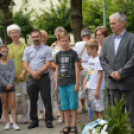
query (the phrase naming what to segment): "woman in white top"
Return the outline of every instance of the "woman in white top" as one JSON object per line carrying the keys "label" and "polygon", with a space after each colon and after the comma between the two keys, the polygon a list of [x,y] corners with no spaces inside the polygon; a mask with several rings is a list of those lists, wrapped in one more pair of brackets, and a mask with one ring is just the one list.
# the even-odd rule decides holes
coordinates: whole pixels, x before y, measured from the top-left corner
{"label": "woman in white top", "polygon": [[[96,39],[99,44],[99,48],[98,52],[99,56],[102,48],[103,39],[104,40],[108,35],[109,37],[109,30],[104,26],[98,26],[95,30],[95,35]],[[108,94],[109,94],[107,89],[104,89],[103,92],[105,105],[107,101],[108,103],[109,98],[108,100]],[[106,108],[106,105],[105,106]]]}
{"label": "woman in white top", "polygon": [[80,71],[79,86],[79,96],[81,104],[82,113],[84,113],[86,111],[85,108],[84,102],[85,98],[85,94],[83,88],[83,82],[85,77],[86,77],[88,70],[88,61],[89,57],[86,51],[85,46],[86,42],[90,39],[90,31],[87,29],[83,29],[81,32],[82,41],[75,44],[76,51],[80,59],[81,59],[82,71]]}
{"label": "woman in white top", "polygon": [[[51,73],[51,77],[50,75],[51,79],[51,83],[53,83],[50,85],[55,85],[55,71],[56,67],[55,62],[56,53],[61,50],[60,43],[58,39],[60,33],[65,31],[64,27],[60,26],[56,28],[55,31],[55,35],[57,39],[57,41],[51,45],[52,50],[52,54],[53,62],[51,62],[51,71],[50,69]],[[61,108],[60,99],[58,94],[56,94],[56,98],[58,103],[58,108],[60,112],[61,113],[57,114],[58,120],[57,119],[57,124],[59,124],[63,123],[64,119],[64,114]]]}

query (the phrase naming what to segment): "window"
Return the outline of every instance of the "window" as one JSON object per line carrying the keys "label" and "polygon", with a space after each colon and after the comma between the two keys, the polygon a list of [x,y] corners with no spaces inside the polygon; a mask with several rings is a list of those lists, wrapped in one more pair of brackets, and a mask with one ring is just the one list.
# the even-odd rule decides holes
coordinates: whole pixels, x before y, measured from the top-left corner
{"label": "window", "polygon": [[45,0],[40,0],[41,3],[45,3],[47,1]]}

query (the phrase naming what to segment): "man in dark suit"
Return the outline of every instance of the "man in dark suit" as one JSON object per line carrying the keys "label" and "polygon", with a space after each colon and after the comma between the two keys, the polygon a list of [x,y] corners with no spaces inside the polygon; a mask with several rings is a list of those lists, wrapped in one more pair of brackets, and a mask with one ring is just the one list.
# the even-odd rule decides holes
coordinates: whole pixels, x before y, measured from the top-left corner
{"label": "man in dark suit", "polygon": [[125,94],[125,98],[126,104],[125,106],[128,112],[130,113],[131,123],[132,128],[134,128],[134,34],[127,32],[125,28],[126,22],[126,15],[121,12],[116,12],[109,17],[111,30],[114,34],[109,36],[103,40],[103,46],[101,51],[100,58],[101,64],[108,77],[107,80],[107,88],[108,88],[110,92],[110,96],[112,104],[113,106],[114,104],[114,98],[115,96],[119,102],[121,97],[124,93]]}
{"label": "man in dark suit", "polygon": [[1,98],[0,100],[0,118],[1,120],[2,113],[2,109]]}

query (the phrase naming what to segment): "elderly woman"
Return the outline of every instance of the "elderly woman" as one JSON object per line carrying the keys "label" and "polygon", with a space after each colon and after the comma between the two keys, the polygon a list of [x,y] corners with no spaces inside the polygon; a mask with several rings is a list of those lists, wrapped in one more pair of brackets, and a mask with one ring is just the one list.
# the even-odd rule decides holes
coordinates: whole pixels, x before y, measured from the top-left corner
{"label": "elderly woman", "polygon": [[[15,77],[16,75],[15,81],[16,91],[16,95],[19,94],[27,94],[26,89],[26,85],[27,73],[26,73],[24,68],[23,70],[23,65],[22,61],[23,53],[25,49],[27,46],[27,45],[23,43],[20,40],[19,42],[20,34],[21,30],[19,26],[15,24],[8,26],[7,29],[7,33],[10,38],[12,38],[12,44],[9,44],[8,47],[9,53],[8,58],[9,58],[13,59],[15,66]],[[22,116],[22,120],[25,124],[26,123],[29,121],[29,114],[28,109],[27,107],[27,111],[26,115],[22,115],[21,118]],[[12,122],[12,118],[10,115],[10,122]]]}
{"label": "elderly woman", "polygon": [[[56,28],[55,31],[55,35],[57,39],[57,41],[51,45],[52,50],[53,62],[51,64],[51,82],[52,80],[51,85],[54,85],[55,83],[55,72],[56,66],[54,62],[55,62],[56,53],[61,50],[60,42],[59,42],[58,38],[60,33],[65,31],[64,27],[60,26]],[[60,103],[60,99],[58,94],[55,96],[57,96],[58,106],[58,108],[60,112],[57,116],[58,118],[57,123],[59,124],[63,123],[64,119],[64,115],[62,114],[64,114],[61,108]]]}
{"label": "elderly woman", "polygon": [[95,30],[95,35],[96,39],[99,44],[99,48],[98,53],[100,54],[101,49],[102,47],[102,43],[105,37],[106,38],[109,34],[109,30],[104,26],[98,26]]}
{"label": "elderly woman", "polygon": [[[99,48],[98,52],[99,56],[102,48],[103,39],[104,40],[109,34],[109,30],[104,26],[98,26],[95,30],[95,35],[96,39],[99,44]],[[106,108],[106,103],[108,102],[109,104],[109,100],[108,95],[109,94],[107,89],[105,89],[104,91],[103,89],[104,98],[105,106]]]}

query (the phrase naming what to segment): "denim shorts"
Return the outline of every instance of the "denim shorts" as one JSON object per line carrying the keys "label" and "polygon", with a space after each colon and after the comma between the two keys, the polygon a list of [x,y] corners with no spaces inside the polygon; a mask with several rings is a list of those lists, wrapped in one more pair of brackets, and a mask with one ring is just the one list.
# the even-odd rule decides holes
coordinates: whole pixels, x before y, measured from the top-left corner
{"label": "denim shorts", "polygon": [[75,84],[68,84],[70,85],[60,86],[58,87],[59,91],[59,94],[61,102],[61,106],[62,110],[68,110],[69,109],[74,110],[78,108],[78,92],[75,92],[74,90]]}
{"label": "denim shorts", "polygon": [[15,88],[9,89],[11,90],[6,90],[6,88],[2,87],[0,87],[0,93],[6,93],[11,92],[15,92]]}

